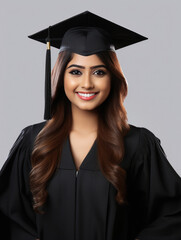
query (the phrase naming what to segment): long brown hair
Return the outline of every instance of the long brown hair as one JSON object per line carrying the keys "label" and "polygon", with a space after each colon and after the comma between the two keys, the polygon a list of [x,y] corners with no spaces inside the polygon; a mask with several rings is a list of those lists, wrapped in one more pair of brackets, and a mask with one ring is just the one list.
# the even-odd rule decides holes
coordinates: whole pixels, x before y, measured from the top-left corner
{"label": "long brown hair", "polygon": [[[122,71],[115,52],[109,51],[104,51],[96,54],[107,67],[111,74],[111,90],[106,100],[99,106],[98,115],[98,130],[97,134],[98,154],[100,169],[109,182],[117,189],[116,201],[120,204],[127,203],[126,198],[126,172],[120,165],[121,162],[124,156],[124,140],[123,138],[131,128],[127,122],[127,113],[123,104],[124,100],[127,95],[127,83]],[[32,169],[30,173],[30,186],[34,201],[33,208],[38,213],[44,213],[41,210],[47,199],[48,193],[46,188],[48,183],[55,171],[58,165],[63,143],[65,139],[69,134],[72,125],[71,104],[64,91],[64,72],[68,63],[72,58],[73,53],[66,51],[59,53],[59,54],[52,72],[52,101],[51,105],[52,113],[52,118],[46,122],[44,128],[40,131],[35,140],[31,157]]]}

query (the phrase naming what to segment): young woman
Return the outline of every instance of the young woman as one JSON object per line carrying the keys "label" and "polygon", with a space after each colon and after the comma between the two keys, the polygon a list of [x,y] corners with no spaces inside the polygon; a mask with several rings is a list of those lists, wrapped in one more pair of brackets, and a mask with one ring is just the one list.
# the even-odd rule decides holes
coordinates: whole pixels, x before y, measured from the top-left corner
{"label": "young woman", "polygon": [[[77,32],[80,40],[80,33],[84,32],[78,45],[79,51],[77,51],[77,46],[72,47],[72,42],[67,45],[63,44],[52,72],[51,85],[52,89],[51,118],[46,121],[34,124],[23,129],[12,148],[6,161],[1,171],[0,180],[0,205],[2,224],[7,239],[30,240],[48,240],[52,239],[79,240],[132,240],[136,239],[145,240],[163,240],[181,240],[181,179],[168,161],[158,138],[149,130],[143,127],[139,127],[129,124],[123,103],[128,91],[128,87],[114,50],[103,48],[99,51],[92,52],[87,44],[89,34],[98,29],[85,27],[81,29],[70,29]],[[101,41],[96,32],[96,40]],[[80,51],[90,51],[85,55]],[[80,50],[81,42],[85,47]],[[98,45],[103,46],[105,42]],[[87,32],[85,41],[85,31]],[[68,36],[68,40],[73,39]]]}

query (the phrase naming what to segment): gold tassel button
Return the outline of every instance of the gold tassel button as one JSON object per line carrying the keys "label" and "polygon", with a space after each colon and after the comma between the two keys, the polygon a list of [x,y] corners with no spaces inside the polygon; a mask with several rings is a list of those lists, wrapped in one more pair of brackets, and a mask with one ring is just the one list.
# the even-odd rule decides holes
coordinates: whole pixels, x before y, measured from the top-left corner
{"label": "gold tassel button", "polygon": [[50,42],[47,42],[47,49],[50,50]]}

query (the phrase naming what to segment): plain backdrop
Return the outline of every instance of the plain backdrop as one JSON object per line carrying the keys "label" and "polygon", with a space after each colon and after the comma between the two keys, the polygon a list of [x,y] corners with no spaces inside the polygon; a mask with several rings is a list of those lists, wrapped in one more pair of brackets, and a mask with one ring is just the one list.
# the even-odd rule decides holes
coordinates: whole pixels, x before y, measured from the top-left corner
{"label": "plain backdrop", "polygon": [[[180,125],[181,121],[181,80],[180,76],[181,64],[180,58],[181,50],[181,30],[180,26],[181,20],[181,13],[180,15],[181,4],[179,0],[125,1],[121,0],[117,1],[79,0],[74,1],[56,0],[36,0],[26,1],[22,0],[10,1],[1,0],[0,15],[0,110],[1,117],[0,124],[0,165],[2,166],[6,159],[9,151],[20,132],[26,126],[43,121],[44,107],[44,84],[45,62],[46,45],[29,39],[27,36],[39,31],[72,16],[88,10],[107,19],[141,34],[149,38],[147,40],[116,51],[121,66],[128,83],[128,95],[125,101],[125,105],[128,115],[128,122],[139,127],[146,127],[158,137],[170,163],[181,177],[181,161],[180,157],[181,139],[181,129]],[[57,50],[52,48],[52,68],[54,64],[58,53]]]}

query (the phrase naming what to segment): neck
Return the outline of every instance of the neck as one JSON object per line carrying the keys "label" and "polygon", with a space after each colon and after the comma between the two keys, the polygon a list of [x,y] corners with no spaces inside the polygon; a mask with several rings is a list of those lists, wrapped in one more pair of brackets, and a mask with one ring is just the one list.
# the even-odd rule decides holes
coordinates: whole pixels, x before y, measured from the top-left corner
{"label": "neck", "polygon": [[71,131],[75,131],[80,133],[82,134],[86,134],[90,133],[97,132],[98,120],[98,116],[96,111],[88,110],[82,110],[73,105],[71,105],[72,115],[72,127]]}

